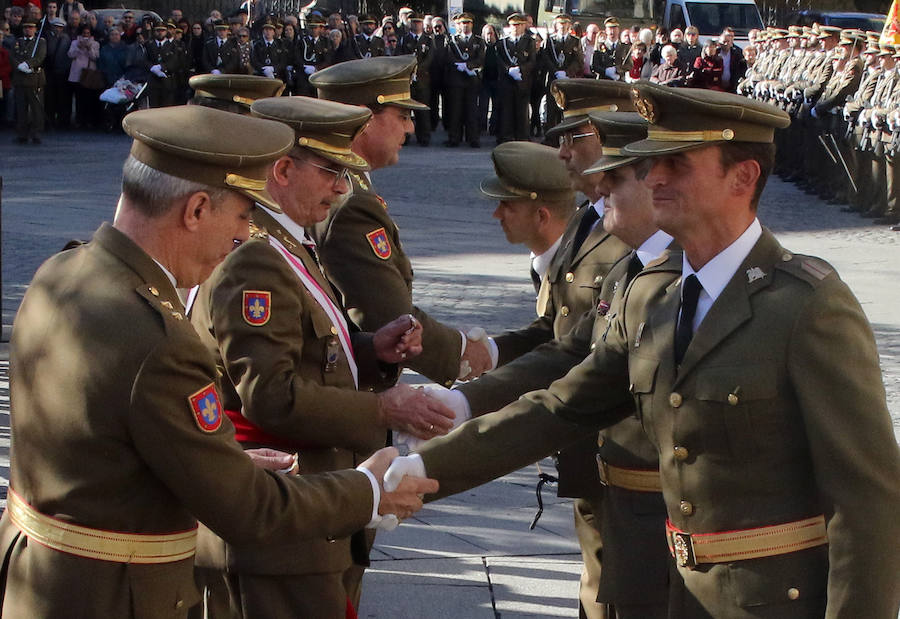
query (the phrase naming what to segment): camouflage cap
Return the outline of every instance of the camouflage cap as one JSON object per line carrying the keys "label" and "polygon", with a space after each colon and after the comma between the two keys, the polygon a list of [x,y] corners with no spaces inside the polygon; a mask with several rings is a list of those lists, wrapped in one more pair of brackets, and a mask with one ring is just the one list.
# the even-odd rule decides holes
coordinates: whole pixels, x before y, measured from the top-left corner
{"label": "camouflage cap", "polygon": [[556,149],[538,144],[521,141],[512,141],[497,146],[491,153],[495,174],[482,180],[480,186],[481,192],[488,197],[501,200],[561,201],[566,200],[574,200],[575,193],[564,164],[557,155]]}
{"label": "camouflage cap", "polygon": [[714,144],[733,142],[773,143],[775,128],[786,128],[791,122],[790,116],[780,108],[734,94],[704,89],[686,88],[673,88],[642,81],[632,85],[632,95],[637,110],[650,124],[647,138],[630,144],[623,148],[623,153],[632,156],[673,154]]}
{"label": "camouflage cap", "polygon": [[343,62],[314,73],[309,78],[310,84],[317,89],[319,98],[355,105],[389,105],[416,110],[428,110],[428,106],[413,100],[410,93],[410,84],[411,76],[416,67],[416,55],[389,56],[353,60]]}

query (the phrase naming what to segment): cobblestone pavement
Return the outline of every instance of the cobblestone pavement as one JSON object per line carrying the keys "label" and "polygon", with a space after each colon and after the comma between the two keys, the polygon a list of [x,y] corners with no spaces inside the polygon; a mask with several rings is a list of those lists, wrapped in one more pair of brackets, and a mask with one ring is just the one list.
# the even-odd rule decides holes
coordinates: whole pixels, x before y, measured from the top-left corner
{"label": "cobblestone pavement", "polygon": [[[431,505],[396,532],[379,536],[360,615],[368,617],[417,616],[426,617],[572,616],[580,561],[572,534],[570,502],[548,497],[544,516],[536,532],[526,530],[534,511],[534,466],[472,491]],[[416,271],[415,296],[420,306],[440,319],[461,326],[484,326],[490,333],[527,323],[533,315],[533,297],[525,248],[507,245],[499,225],[490,218],[495,205],[479,197],[478,182],[491,170],[487,139],[482,150],[406,147],[396,167],[375,172],[373,178],[398,224]],[[113,217],[121,166],[130,144],[122,135],[72,134],[47,136],[42,147],[12,147],[0,133],[0,172],[3,176],[2,213],[2,318],[4,342],[23,292],[39,264],[71,238],[87,239],[100,223]],[[896,435],[900,438],[900,276],[900,235],[804,195],[792,186],[772,178],[760,203],[760,220],[776,232],[784,246],[794,252],[816,254],[832,263],[858,296],[874,327]],[[0,475],[4,491],[8,474],[8,368],[5,345],[0,345]],[[407,585],[412,582],[428,593],[411,593]]]}

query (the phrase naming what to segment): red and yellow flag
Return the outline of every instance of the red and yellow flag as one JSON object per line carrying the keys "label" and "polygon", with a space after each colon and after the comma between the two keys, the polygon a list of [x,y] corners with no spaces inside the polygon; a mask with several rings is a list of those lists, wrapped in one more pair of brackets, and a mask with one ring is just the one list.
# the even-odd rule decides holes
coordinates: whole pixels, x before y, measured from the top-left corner
{"label": "red and yellow flag", "polygon": [[897,0],[893,0],[886,19],[884,28],[879,41],[882,44],[891,44],[896,45],[900,44],[900,4]]}

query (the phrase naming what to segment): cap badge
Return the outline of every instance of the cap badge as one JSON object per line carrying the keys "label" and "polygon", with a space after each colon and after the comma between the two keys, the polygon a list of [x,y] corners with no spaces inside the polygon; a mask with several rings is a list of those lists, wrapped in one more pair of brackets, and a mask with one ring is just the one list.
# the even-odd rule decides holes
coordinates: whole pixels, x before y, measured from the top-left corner
{"label": "cap badge", "polygon": [[263,326],[269,321],[271,314],[271,292],[265,291],[251,291],[243,291],[243,317],[246,323],[252,326]]}
{"label": "cap badge", "polygon": [[209,385],[189,396],[189,403],[196,422],[201,430],[208,433],[214,432],[221,426],[222,420],[222,407],[214,383],[210,383]]}
{"label": "cap badge", "polygon": [[366,234],[366,238],[376,256],[383,260],[387,260],[392,255],[392,250],[386,233],[385,228],[381,227]]}
{"label": "cap badge", "polygon": [[643,95],[636,89],[632,89],[632,97],[635,107],[639,114],[651,124],[656,122],[658,118],[657,112],[654,104],[651,99]]}

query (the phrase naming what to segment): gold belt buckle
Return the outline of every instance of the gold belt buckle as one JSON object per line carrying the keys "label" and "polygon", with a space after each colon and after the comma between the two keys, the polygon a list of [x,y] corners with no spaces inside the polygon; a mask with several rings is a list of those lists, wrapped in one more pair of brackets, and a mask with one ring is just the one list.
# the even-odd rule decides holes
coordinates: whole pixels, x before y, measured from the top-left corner
{"label": "gold belt buckle", "polygon": [[672,531],[671,535],[673,551],[674,556],[679,567],[683,567],[689,569],[693,569],[697,566],[692,539],[689,533],[677,531]]}

